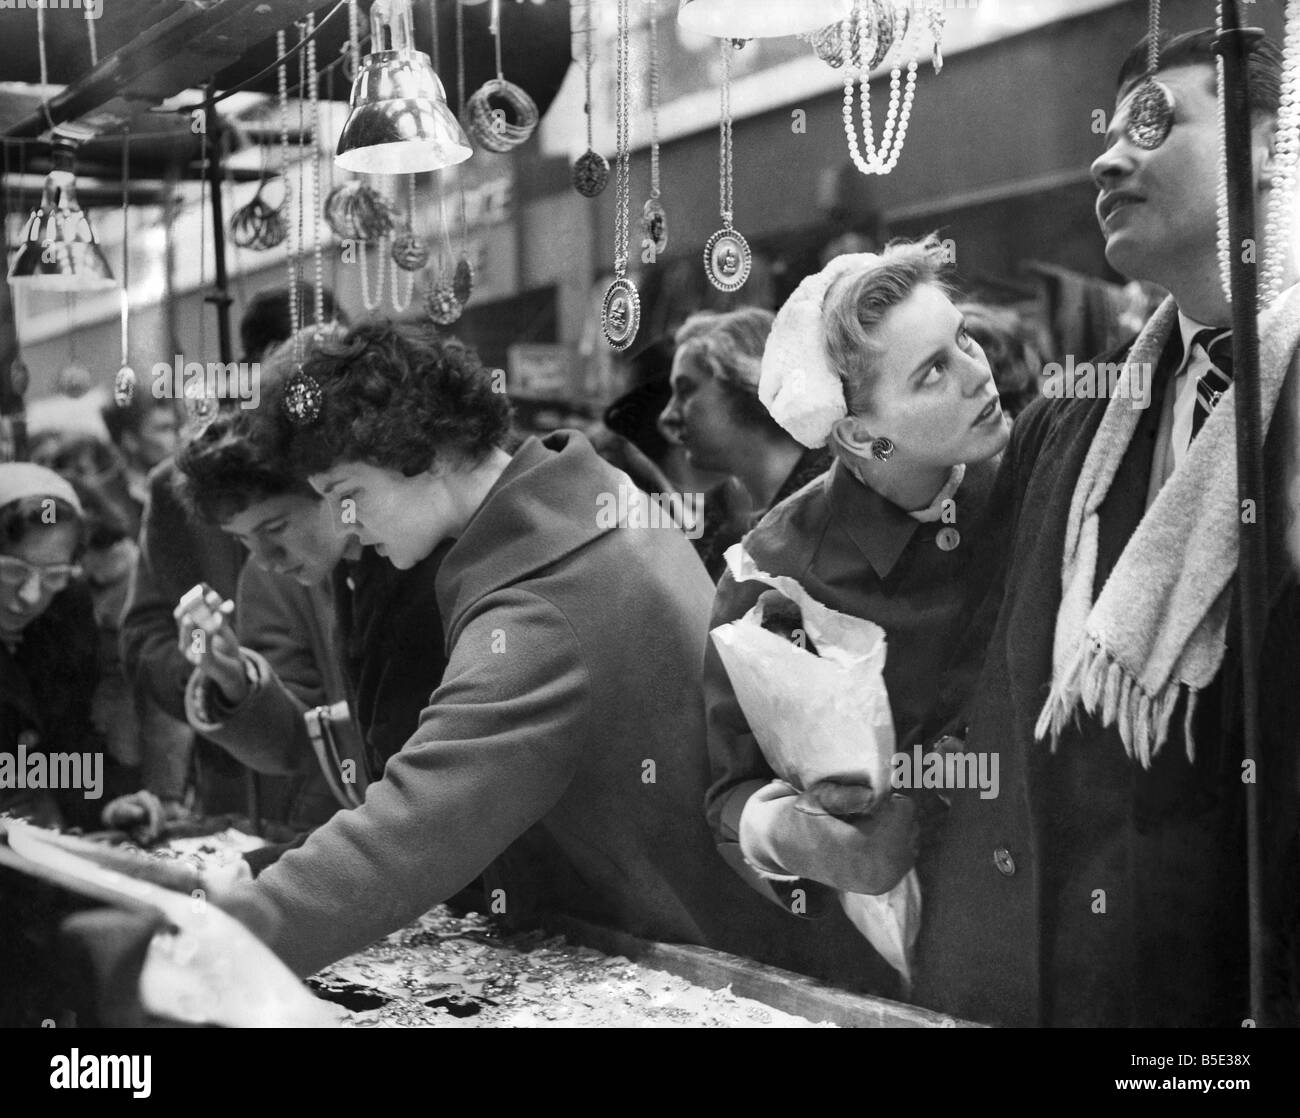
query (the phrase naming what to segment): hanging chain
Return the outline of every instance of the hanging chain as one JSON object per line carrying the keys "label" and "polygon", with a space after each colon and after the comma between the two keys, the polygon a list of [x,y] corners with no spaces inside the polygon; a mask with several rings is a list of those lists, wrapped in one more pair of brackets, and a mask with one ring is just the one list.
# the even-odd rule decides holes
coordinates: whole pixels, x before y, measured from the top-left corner
{"label": "hanging chain", "polygon": [[585,0],[586,35],[585,40],[585,106],[587,137],[587,150],[594,150],[593,124],[592,85],[594,22],[592,0]]}
{"label": "hanging chain", "polygon": [[[316,39],[311,37],[306,48],[306,63],[309,79],[308,93],[310,98],[312,121],[312,233],[314,280],[314,306],[313,321],[319,338],[324,314],[324,247],[321,234],[320,174],[322,129],[319,92],[319,72],[317,68]],[[314,36],[315,26],[315,15],[310,13],[307,17],[307,34]]]}
{"label": "hanging chain", "polygon": [[[298,54],[298,123],[297,146],[298,200],[292,288],[292,296],[296,313],[292,323],[293,331],[292,346],[295,365],[301,367],[303,356],[301,332],[305,309],[302,305],[300,290],[305,239],[304,227],[307,202],[307,192],[305,186],[305,131],[306,125],[303,99],[301,95],[306,81],[306,60],[305,51]],[[303,22],[299,21],[295,23],[301,42],[306,33]]]}
{"label": "hanging chain", "polygon": [[1159,39],[1160,11],[1160,0],[1149,0],[1148,28],[1147,69],[1148,76],[1154,75],[1158,69],[1160,48]]}
{"label": "hanging chain", "polygon": [[457,87],[458,93],[457,112],[458,118],[463,112],[466,98],[465,93],[464,36],[464,27],[463,4],[457,2],[455,6],[456,10],[456,40],[457,62]]}
{"label": "hanging chain", "polygon": [[651,120],[651,182],[650,197],[657,200],[660,196],[659,102],[660,98],[659,49],[657,11],[657,0],[649,0],[650,8],[650,93],[649,97]]}
{"label": "hanging chain", "polygon": [[121,365],[126,366],[128,362],[129,345],[128,341],[129,319],[129,204],[128,187],[130,175],[129,144],[129,127],[125,127],[122,134],[122,221],[123,253],[121,319]]}
{"label": "hanging chain", "polygon": [[[360,17],[359,0],[349,0],[349,44],[354,78],[360,71],[361,65],[360,42]],[[283,56],[283,50],[279,53]]]}
{"label": "hanging chain", "polygon": [[[285,195],[282,205],[288,205],[291,194],[289,172],[289,121],[287,64],[282,62],[277,68],[278,96],[280,105],[281,175]],[[298,311],[293,236],[294,226],[289,222],[286,250],[286,260],[291,330],[296,333],[298,326]],[[276,44],[277,56],[282,58],[286,52],[286,32],[282,29],[276,32]]]}
{"label": "hanging chain", "polygon": [[721,82],[720,129],[720,174],[719,181],[720,213],[725,227],[730,227],[733,219],[732,199],[732,128],[730,94],[730,52],[733,48],[729,40],[723,38],[719,41],[722,74]]}
{"label": "hanging chain", "polygon": [[630,94],[629,71],[629,0],[618,0],[616,103],[616,133],[617,162],[616,201],[616,239],[615,272],[617,277],[623,278],[628,262],[630,178]]}

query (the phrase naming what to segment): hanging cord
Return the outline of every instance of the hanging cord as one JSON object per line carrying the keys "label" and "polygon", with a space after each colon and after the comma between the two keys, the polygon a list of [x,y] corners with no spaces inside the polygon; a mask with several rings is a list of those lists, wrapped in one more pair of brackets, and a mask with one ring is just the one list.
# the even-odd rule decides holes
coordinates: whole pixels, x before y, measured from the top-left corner
{"label": "hanging cord", "polygon": [[458,99],[457,104],[457,117],[463,115],[466,97],[465,92],[464,37],[464,25],[463,6],[459,1],[456,5],[456,20],[457,82]]}
{"label": "hanging cord", "polygon": [[129,241],[128,236],[129,214],[129,185],[130,169],[129,128],[124,128],[122,134],[122,282],[120,315],[121,319],[121,366],[128,366],[129,346],[128,336],[129,324]]}
{"label": "hanging cord", "polygon": [[[264,68],[248,78],[212,97],[167,111],[185,115],[218,103],[243,90],[275,71],[305,49],[309,40],[307,37],[301,37],[293,48],[287,52],[279,48],[282,32],[277,32],[277,58]],[[334,16],[348,4],[350,0],[341,0],[323,17],[312,33],[311,40],[315,39]],[[359,44],[354,49],[354,59],[359,67]]]}

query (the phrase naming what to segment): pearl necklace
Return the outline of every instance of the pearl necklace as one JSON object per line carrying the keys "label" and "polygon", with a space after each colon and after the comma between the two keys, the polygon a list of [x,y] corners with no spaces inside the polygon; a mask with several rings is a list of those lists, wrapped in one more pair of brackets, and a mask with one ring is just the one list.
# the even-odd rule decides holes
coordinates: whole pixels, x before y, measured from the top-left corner
{"label": "pearl necklace", "polygon": [[[845,65],[843,119],[850,157],[860,173],[882,175],[890,173],[896,165],[903,149],[915,92],[917,62],[914,57],[908,61],[906,87],[900,92],[903,72],[897,63],[890,72],[890,103],[878,148],[875,142],[871,120],[868,63],[874,49],[874,28],[878,25],[872,0],[855,0],[854,16],[841,23],[841,47]],[[860,69],[857,76],[867,157],[861,154],[854,120],[853,91],[854,75],[851,69],[853,52],[852,35],[855,22]],[[899,58],[906,53],[906,45],[918,20],[911,20],[907,4],[899,3],[894,6],[894,26],[907,26],[897,48]]]}
{"label": "pearl necklace", "polygon": [[[1294,220],[1293,196],[1297,179],[1297,164],[1300,159],[1300,3],[1287,3],[1280,103],[1277,117],[1275,171],[1266,208],[1263,262],[1260,271],[1258,307],[1261,311],[1271,305],[1280,293],[1291,255],[1291,242]],[[1227,300],[1231,304],[1231,266],[1226,157],[1225,61],[1219,55],[1217,62],[1219,96],[1218,100],[1219,146],[1217,197],[1218,219],[1218,253],[1221,283]],[[1222,31],[1222,6],[1216,14],[1216,30]]]}

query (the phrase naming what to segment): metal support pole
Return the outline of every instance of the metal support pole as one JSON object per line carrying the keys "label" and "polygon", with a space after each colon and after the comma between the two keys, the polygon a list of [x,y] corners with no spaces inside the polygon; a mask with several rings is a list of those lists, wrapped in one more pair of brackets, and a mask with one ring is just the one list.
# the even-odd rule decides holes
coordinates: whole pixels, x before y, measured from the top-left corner
{"label": "metal support pole", "polygon": [[[1226,106],[1226,147],[1231,277],[1238,492],[1239,501],[1252,500],[1256,511],[1254,523],[1240,525],[1236,588],[1239,607],[1242,667],[1244,756],[1256,772],[1256,781],[1245,783],[1250,967],[1250,1014],[1258,1028],[1270,1024],[1265,992],[1266,959],[1262,880],[1262,855],[1259,780],[1264,778],[1260,760],[1259,693],[1260,650],[1267,621],[1267,539],[1259,372],[1258,289],[1255,254],[1241,251],[1246,243],[1257,244],[1247,58],[1252,45],[1265,34],[1257,28],[1241,28],[1237,0],[1222,0],[1223,24],[1215,46],[1224,61],[1224,87],[1220,92]],[[1279,246],[1266,246],[1268,251],[1279,251]]]}
{"label": "metal support pole", "polygon": [[[217,320],[219,356],[221,362],[228,367],[233,360],[230,321],[230,308],[232,301],[229,291],[225,249],[225,237],[222,195],[222,161],[221,146],[222,124],[215,105],[210,101],[216,92],[215,83],[210,80],[206,85],[208,102],[204,111],[204,144],[206,155],[206,168],[212,212],[215,267],[215,281],[213,289],[203,294],[203,300],[215,307]],[[246,808],[251,828],[256,835],[262,834],[260,781],[257,773],[245,766],[244,777]]]}

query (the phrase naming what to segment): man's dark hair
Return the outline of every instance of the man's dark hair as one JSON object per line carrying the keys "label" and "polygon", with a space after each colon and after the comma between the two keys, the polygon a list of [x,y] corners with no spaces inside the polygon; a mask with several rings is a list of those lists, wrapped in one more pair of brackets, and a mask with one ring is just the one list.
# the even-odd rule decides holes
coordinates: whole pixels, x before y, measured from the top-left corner
{"label": "man's dark hair", "polygon": [[[251,299],[240,320],[240,339],[245,361],[260,361],[273,346],[288,339],[292,331],[290,308],[290,287],[283,286],[256,293]],[[313,286],[300,281],[297,286],[301,323],[311,323],[315,305]],[[348,323],[345,313],[337,307],[332,291],[325,287],[322,292],[321,320],[337,319],[345,327]]]}
{"label": "man's dark hair", "polygon": [[207,426],[183,443],[176,457],[175,489],[185,507],[205,520],[218,524],[240,513],[255,503],[289,493],[316,499],[318,495],[305,480],[293,472],[288,456],[291,436],[290,425],[282,407],[281,383],[263,371],[259,407],[248,409],[232,407],[222,408]]}
{"label": "man's dark hair", "polygon": [[[457,339],[440,335],[431,327],[370,320],[357,325],[340,338],[320,340],[309,348],[302,370],[320,385],[323,399],[318,420],[293,431],[292,461],[302,476],[323,472],[340,461],[362,462],[411,476],[430,469],[436,461],[477,462],[510,439],[511,408],[504,391],[497,391],[476,353]],[[293,355],[278,352],[271,361],[273,378],[281,383]],[[262,406],[282,412],[280,391],[263,392]]]}
{"label": "man's dark hair", "polygon": [[[1276,45],[1266,39],[1259,39],[1251,45],[1247,58],[1249,85],[1249,103],[1253,114],[1278,114],[1281,93],[1282,55]],[[1217,83],[1215,44],[1217,32],[1212,28],[1204,28],[1172,36],[1161,33],[1158,71],[1191,65],[1205,65],[1211,68],[1211,80]],[[1122,63],[1117,83],[1118,99],[1122,99],[1133,85],[1147,75],[1148,36],[1144,36],[1131,50]]]}

